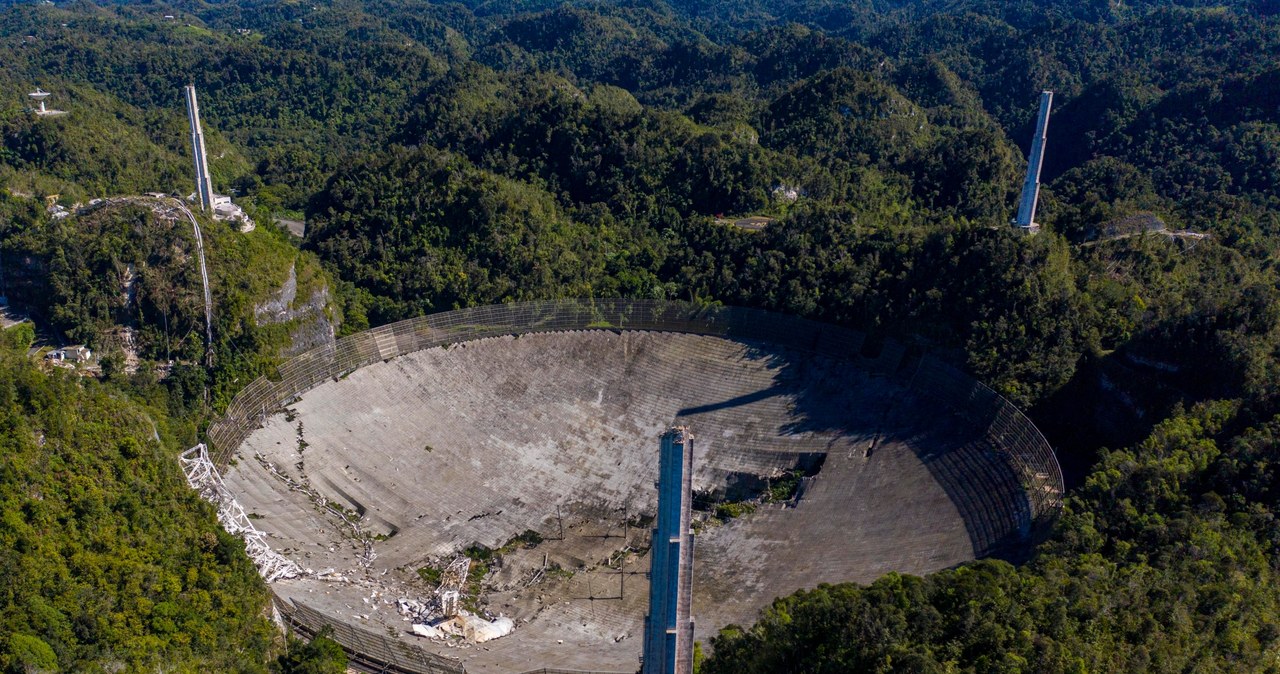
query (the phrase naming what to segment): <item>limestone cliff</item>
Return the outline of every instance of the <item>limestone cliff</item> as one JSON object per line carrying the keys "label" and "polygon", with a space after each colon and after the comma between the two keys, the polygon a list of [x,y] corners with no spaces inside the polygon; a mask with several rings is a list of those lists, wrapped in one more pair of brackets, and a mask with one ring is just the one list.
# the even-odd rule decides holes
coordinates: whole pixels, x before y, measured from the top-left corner
{"label": "limestone cliff", "polygon": [[287,278],[277,291],[264,301],[255,305],[254,318],[258,326],[285,324],[289,326],[289,343],[282,347],[280,355],[287,358],[315,347],[333,343],[335,339],[335,323],[333,319],[329,287],[323,282],[309,284],[300,298],[297,266],[296,262],[290,265]]}

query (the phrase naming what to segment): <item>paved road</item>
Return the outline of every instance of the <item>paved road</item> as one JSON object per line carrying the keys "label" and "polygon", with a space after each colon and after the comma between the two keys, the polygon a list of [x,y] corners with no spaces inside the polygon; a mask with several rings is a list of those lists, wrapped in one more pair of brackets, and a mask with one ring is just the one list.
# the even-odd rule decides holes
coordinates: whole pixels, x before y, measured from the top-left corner
{"label": "paved road", "polygon": [[278,225],[287,229],[291,234],[300,238],[304,237],[305,233],[305,221],[295,219],[275,218],[274,222]]}

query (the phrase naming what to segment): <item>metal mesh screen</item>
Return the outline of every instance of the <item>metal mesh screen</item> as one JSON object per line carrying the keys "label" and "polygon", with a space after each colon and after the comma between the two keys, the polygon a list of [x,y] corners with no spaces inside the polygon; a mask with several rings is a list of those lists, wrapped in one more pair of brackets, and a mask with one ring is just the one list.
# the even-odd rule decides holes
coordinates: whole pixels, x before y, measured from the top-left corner
{"label": "metal mesh screen", "polygon": [[[234,451],[269,416],[301,394],[326,381],[338,379],[363,366],[432,347],[495,336],[596,329],[665,331],[755,340],[839,358],[860,360],[870,371],[892,373],[898,369],[905,350],[899,342],[887,341],[872,360],[859,356],[865,339],[862,332],[787,315],[739,307],[708,307],[673,301],[626,299],[571,299],[483,306],[423,316],[378,327],[301,354],[279,366],[279,379],[260,377],[237,394],[222,417],[207,430],[216,466],[225,467]],[[996,392],[932,356],[924,356],[915,372],[912,389],[942,402],[963,418],[985,429],[988,438],[1008,456],[1023,478],[1037,521],[1060,508],[1063,485],[1061,472],[1050,446],[1030,420]]]}
{"label": "metal mesh screen", "polygon": [[1064,486],[1060,467],[1050,446],[1038,429],[1022,412],[993,390],[933,356],[924,355],[912,381],[912,389],[918,395],[935,399],[952,409],[956,416],[982,431],[990,442],[1004,454],[1020,479],[1030,501],[1034,530],[1043,533],[1045,526],[1061,509]]}
{"label": "metal mesh screen", "polygon": [[[466,674],[466,669],[463,664],[429,652],[411,643],[353,626],[328,616],[306,604],[291,600],[285,600],[276,596],[275,601],[279,614],[291,630],[311,638],[327,626],[332,629],[331,638],[345,648],[349,655],[349,667],[360,671],[405,674]],[[540,668],[522,674],[621,674],[608,671]]]}
{"label": "metal mesh screen", "polygon": [[[855,330],[761,310],[736,307],[709,307],[674,301],[619,299],[571,299],[484,306],[418,317],[368,330],[301,354],[280,365],[278,378],[260,377],[237,394],[222,417],[208,429],[214,464],[224,469],[237,447],[271,415],[305,392],[329,380],[337,380],[364,366],[432,347],[495,336],[602,329],[678,332],[758,341],[847,360],[855,360],[871,372],[892,375],[900,371],[912,372],[909,387],[916,396],[933,399],[950,409],[956,417],[978,429],[1007,460],[1022,482],[1031,511],[1033,534],[1044,532],[1061,507],[1064,487],[1060,467],[1048,443],[1031,421],[998,393],[933,356],[926,355],[911,367],[904,367],[905,346],[888,339],[873,358],[862,355],[866,335]],[[280,603],[282,615],[294,628],[312,635],[326,624],[334,627],[334,638],[352,654],[352,663],[367,671],[403,672],[413,674],[457,674],[465,672],[461,665],[400,641],[339,622],[304,605]]]}
{"label": "metal mesh screen", "polygon": [[281,617],[290,628],[311,638],[327,625],[333,629],[331,637],[349,653],[351,667],[373,672],[394,672],[406,674],[465,674],[465,669],[462,664],[431,653],[401,640],[355,627],[327,616],[305,604],[294,601],[286,601],[277,597],[276,601]]}
{"label": "metal mesh screen", "polygon": [[761,310],[727,307],[704,307],[679,302],[616,299],[612,300],[562,300],[485,306],[417,317],[355,334],[296,356],[279,366],[279,378],[260,377],[237,394],[224,414],[208,431],[215,464],[225,466],[232,452],[269,415],[300,394],[330,379],[337,379],[361,367],[431,347],[494,336],[593,329],[617,329],[679,332],[751,339],[844,357],[856,354],[862,344],[863,334],[851,330]]}

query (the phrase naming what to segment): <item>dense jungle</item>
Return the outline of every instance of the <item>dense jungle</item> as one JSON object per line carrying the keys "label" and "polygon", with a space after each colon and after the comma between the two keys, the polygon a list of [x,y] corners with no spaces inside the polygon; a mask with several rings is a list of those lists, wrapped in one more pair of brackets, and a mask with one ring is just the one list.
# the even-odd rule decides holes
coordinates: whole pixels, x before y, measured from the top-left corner
{"label": "dense jungle", "polygon": [[[758,307],[846,325],[936,351],[1027,410],[1057,451],[1067,477],[1066,508],[1029,560],[982,560],[920,578],[891,573],[870,585],[826,585],[777,599],[753,625],[731,626],[700,648],[702,673],[803,672],[1280,672],[1280,56],[1280,4],[1275,0],[1054,0],[856,0],[479,1],[349,0],[0,2],[0,295],[28,321],[0,331],[0,637],[0,671],[343,672],[345,658],[331,641],[286,642],[269,623],[269,594],[244,552],[185,483],[174,456],[197,441],[238,390],[303,349],[392,321],[466,306],[557,297],[642,297]],[[194,190],[182,86],[199,89],[214,188],[241,203],[258,226],[251,233],[201,216],[215,310],[209,345],[193,232],[146,200],[97,199]],[[1035,235],[1012,227],[1042,89],[1055,91]],[[99,355],[93,372],[45,366],[43,349],[85,343]],[[33,116],[27,94],[39,85],[62,115]],[[301,236],[276,222],[306,223]],[[734,223],[764,217],[759,231]]]}

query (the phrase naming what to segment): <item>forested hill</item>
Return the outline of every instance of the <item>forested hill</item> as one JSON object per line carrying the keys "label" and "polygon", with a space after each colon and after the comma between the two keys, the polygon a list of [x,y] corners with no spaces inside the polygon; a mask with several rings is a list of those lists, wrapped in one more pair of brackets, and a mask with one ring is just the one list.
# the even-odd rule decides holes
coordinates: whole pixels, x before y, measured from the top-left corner
{"label": "forested hill", "polygon": [[[727,2],[371,1],[89,2],[5,4],[0,24],[0,291],[49,333],[105,346],[122,326],[139,331],[143,364],[176,361],[164,381],[115,371],[93,385],[42,376],[9,355],[7,369],[34,382],[16,390],[10,417],[35,428],[41,387],[110,407],[119,395],[171,416],[161,447],[194,439],[210,414],[289,351],[293,328],[259,324],[260,305],[301,311],[282,287],[316,300],[326,324],[348,332],[431,311],[492,302],[574,295],[663,297],[764,307],[898,336],[949,357],[1030,410],[1066,464],[1073,493],[1057,532],[1024,567],[987,562],[921,579],[889,577],[870,588],[827,588],[781,601],[757,627],[732,630],[716,642],[708,671],[1270,671],[1278,665],[1275,432],[1280,420],[1280,7],[1275,0],[1225,2],[731,0]],[[133,208],[114,208],[53,220],[45,198],[70,208],[102,196],[192,191],[181,86],[198,87],[216,190],[235,194],[263,226],[247,236],[210,221],[218,365],[203,373],[187,237]],[[119,611],[133,633],[67,632],[69,601],[50,586],[4,597],[0,667],[52,654],[62,668],[107,669],[138,639],[166,639],[191,662],[204,662],[193,627],[141,618],[144,603]],[[1009,228],[1041,88],[1056,91],[1036,237]],[[251,590],[227,605],[227,635],[251,624]],[[37,85],[66,116],[36,117],[24,109]],[[114,279],[145,267],[139,300],[128,305]],[[0,493],[29,494],[30,475],[0,473]],[[294,239],[269,225],[275,216],[307,221],[306,237]],[[124,607],[137,588],[98,583],[96,591]],[[37,444],[19,450],[47,463],[62,449]],[[102,483],[103,503],[122,502],[123,482]],[[733,225],[747,215],[770,218],[761,232]],[[24,558],[8,557],[0,571],[7,578]],[[93,570],[70,565],[70,579]]]}
{"label": "forested hill", "polygon": [[126,400],[110,386],[86,384],[69,374],[47,375],[25,360],[25,352],[32,335],[29,326],[0,331],[0,521],[0,564],[5,580],[0,590],[0,668],[12,672],[194,670],[201,668],[228,672],[259,668],[275,629],[261,612],[267,594],[237,539],[218,528],[210,509],[188,488],[172,456],[173,432],[163,411]]}

